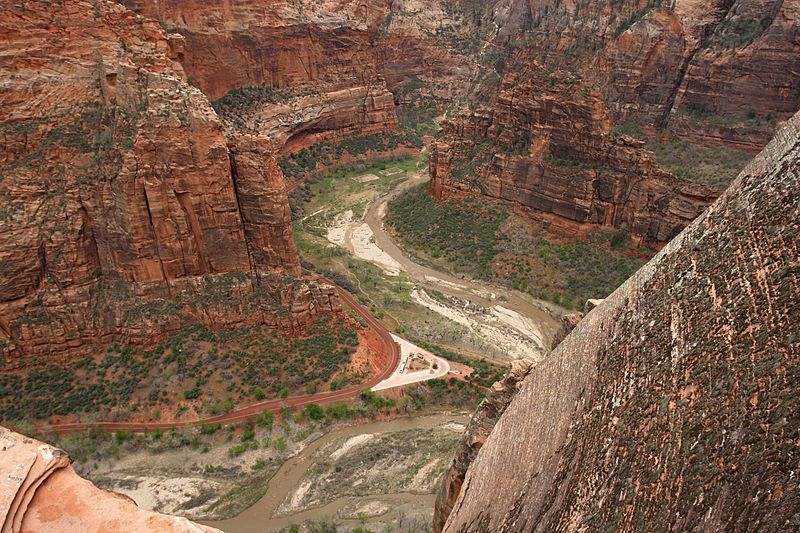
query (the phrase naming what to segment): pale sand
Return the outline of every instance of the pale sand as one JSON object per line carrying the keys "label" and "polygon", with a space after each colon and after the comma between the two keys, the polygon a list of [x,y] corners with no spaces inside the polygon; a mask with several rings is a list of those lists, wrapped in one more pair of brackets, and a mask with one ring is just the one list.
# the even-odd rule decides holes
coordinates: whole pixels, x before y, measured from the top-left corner
{"label": "pale sand", "polygon": [[328,228],[326,237],[331,243],[341,246],[346,246],[346,236],[348,228],[352,221],[354,214],[352,210],[348,210],[335,216],[331,226]]}
{"label": "pale sand", "polygon": [[387,275],[396,276],[403,270],[401,264],[376,245],[374,241],[374,235],[371,228],[365,223],[361,223],[352,229],[351,242],[354,254],[360,258],[373,263],[380,267]]}
{"label": "pale sand", "polygon": [[373,439],[376,435],[368,433],[354,436],[345,441],[342,446],[329,455],[331,460],[337,460],[346,454],[352,449]]}
{"label": "pale sand", "polygon": [[[513,359],[525,359],[541,360],[544,355],[542,337],[538,329],[531,321],[515,312],[501,306],[493,306],[487,309],[488,313],[479,311],[470,311],[465,301],[462,307],[443,302],[433,298],[423,289],[413,289],[411,296],[414,301],[435,312],[457,323],[466,327],[477,342],[496,347]],[[454,301],[458,300],[453,297],[448,299]]]}

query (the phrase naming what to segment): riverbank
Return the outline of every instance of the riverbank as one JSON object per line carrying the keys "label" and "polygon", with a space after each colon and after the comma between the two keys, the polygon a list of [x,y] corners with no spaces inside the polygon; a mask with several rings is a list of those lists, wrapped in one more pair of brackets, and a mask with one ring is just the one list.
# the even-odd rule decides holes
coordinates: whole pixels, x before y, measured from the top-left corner
{"label": "riverbank", "polygon": [[275,531],[308,521],[334,520],[344,526],[359,526],[365,518],[371,529],[394,525],[401,521],[408,523],[429,524],[439,478],[451,457],[452,450],[468,419],[468,415],[462,413],[417,416],[347,427],[329,432],[301,448],[276,471],[264,496],[250,508],[230,520],[204,522],[228,533],[261,533]]}
{"label": "riverbank", "polygon": [[373,312],[394,320],[397,331],[407,331],[410,337],[441,344],[458,350],[502,360],[522,358],[541,360],[547,353],[554,333],[559,325],[557,318],[561,311],[555,306],[509,288],[457,276],[419,263],[398,246],[393,235],[385,230],[384,223],[388,202],[426,179],[424,159],[414,168],[398,165],[394,168],[368,167],[359,170],[362,174],[328,176],[324,181],[311,185],[312,196],[305,207],[311,214],[296,223],[295,234],[304,259],[320,270],[339,272],[342,279],[350,278],[353,289]]}

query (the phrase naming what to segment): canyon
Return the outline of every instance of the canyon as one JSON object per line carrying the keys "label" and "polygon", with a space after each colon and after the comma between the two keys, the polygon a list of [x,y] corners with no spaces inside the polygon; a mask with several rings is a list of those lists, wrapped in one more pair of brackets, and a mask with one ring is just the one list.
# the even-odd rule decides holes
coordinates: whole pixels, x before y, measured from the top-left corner
{"label": "canyon", "polygon": [[[152,511],[223,520],[210,526],[258,531],[266,508],[271,527],[312,529],[323,508],[335,509],[347,528],[366,525],[358,509],[383,509],[374,524],[393,528],[415,504],[433,505],[434,531],[702,530],[800,528],[797,481],[797,335],[800,162],[800,0],[433,0],[228,0],[211,4],[189,0],[27,0],[5,5],[0,20],[0,416],[44,440],[60,440],[59,428],[88,430],[65,439],[80,452],[75,469],[103,487],[141,495],[149,484],[168,486],[166,502],[142,506],[78,477],[66,452],[0,427],[0,469],[24,473],[5,480],[2,531],[107,529],[210,531],[214,528]],[[442,362],[435,379],[390,391],[363,390],[393,372],[401,351],[393,338]],[[134,471],[165,450],[171,471],[136,477]],[[428,530],[430,515],[415,509],[414,526]],[[381,466],[361,471],[353,466],[383,455]],[[479,406],[457,439],[464,410]],[[270,476],[291,470],[291,481],[273,485]],[[420,473],[381,493],[412,467]]]}
{"label": "canyon", "polygon": [[580,237],[598,226],[625,231],[644,245],[658,250],[712,202],[727,183],[723,180],[707,188],[663,171],[644,144],[626,134],[626,130],[654,140],[655,148],[681,138],[689,148],[707,145],[724,159],[743,151],[752,155],[766,144],[780,120],[785,120],[800,107],[796,3],[760,0],[702,2],[678,0],[671,9],[665,3],[649,1],[591,2],[579,6],[548,2],[507,2],[506,11],[495,10],[496,35],[479,60],[489,65],[488,98],[473,100],[472,106],[447,122],[432,148],[430,193],[441,200],[468,195],[504,199],[509,206],[570,236]]}
{"label": "canyon", "polygon": [[338,312],[339,302],[332,288],[311,287],[301,278],[283,178],[267,142],[253,135],[226,132],[204,95],[187,83],[181,63],[185,39],[164,33],[160,27],[111,2],[85,3],[54,6],[44,3],[13,7],[2,18],[2,42],[5,75],[0,91],[3,104],[2,223],[0,230],[0,331],[4,368],[65,360],[93,343],[151,344],[196,322],[227,329],[247,324],[262,323],[295,332],[311,324],[316,317]]}
{"label": "canyon", "polygon": [[[123,4],[140,14],[160,21],[170,34],[182,35],[186,41],[182,63],[190,79],[212,100],[220,100],[225,110],[221,116],[235,125],[269,136],[280,151],[293,152],[321,141],[342,140],[348,136],[392,131],[398,124],[397,112],[421,97],[450,99],[461,90],[461,82],[467,78],[475,60],[467,51],[449,44],[452,40],[469,38],[476,29],[462,14],[467,4],[483,10],[477,2],[420,2],[416,0],[393,2],[296,2],[261,0],[254,2],[236,1],[215,6],[183,1],[124,0]],[[248,88],[260,88],[261,97],[247,99]]]}

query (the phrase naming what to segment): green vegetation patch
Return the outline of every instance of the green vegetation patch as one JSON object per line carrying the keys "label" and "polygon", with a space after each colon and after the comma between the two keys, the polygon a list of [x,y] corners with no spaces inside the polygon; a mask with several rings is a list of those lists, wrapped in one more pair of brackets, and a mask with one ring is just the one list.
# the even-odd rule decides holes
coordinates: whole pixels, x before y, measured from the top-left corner
{"label": "green vegetation patch", "polygon": [[584,239],[575,240],[561,237],[548,231],[545,224],[508,215],[487,200],[436,201],[420,186],[401,195],[389,203],[388,222],[405,245],[424,259],[451,270],[498,282],[567,308],[581,308],[586,299],[606,297],[631,275],[652,255],[652,251],[635,248],[625,231],[598,230]]}
{"label": "green vegetation patch", "polygon": [[177,416],[191,407],[201,414],[215,415],[232,410],[236,404],[278,397],[283,389],[289,394],[306,393],[308,384],[313,383],[317,387],[347,378],[358,380],[346,372],[359,342],[356,331],[342,320],[326,321],[315,322],[302,337],[288,337],[263,326],[216,333],[197,325],[187,329],[149,350],[137,347],[116,345],[64,366],[51,364],[46,367],[22,372],[0,374],[0,418],[7,420],[30,418],[39,419],[54,415],[113,412],[116,419],[124,419],[135,413],[148,415],[174,408]]}
{"label": "green vegetation patch", "polygon": [[386,221],[406,243],[412,243],[426,252],[434,258],[442,257],[448,261],[457,272],[466,272],[475,274],[481,277],[490,277],[491,264],[498,252],[499,231],[508,216],[501,209],[470,199],[448,202],[438,202],[426,192],[426,185],[422,184],[411,189],[390,202]]}
{"label": "green vegetation patch", "polygon": [[684,140],[677,136],[672,136],[668,141],[661,141],[654,139],[649,140],[646,147],[655,153],[659,165],[666,170],[684,179],[719,189],[723,189],[733,181],[752,157],[751,153],[721,145],[704,145],[688,140]]}
{"label": "green vegetation patch", "polygon": [[397,133],[390,132],[359,137],[336,143],[322,142],[301,150],[285,157],[279,162],[284,175],[299,179],[310,173],[317,171],[319,167],[329,167],[339,162],[345,154],[356,159],[365,159],[371,154],[382,152],[388,152],[401,148],[421,149],[423,145],[421,138],[413,131]]}

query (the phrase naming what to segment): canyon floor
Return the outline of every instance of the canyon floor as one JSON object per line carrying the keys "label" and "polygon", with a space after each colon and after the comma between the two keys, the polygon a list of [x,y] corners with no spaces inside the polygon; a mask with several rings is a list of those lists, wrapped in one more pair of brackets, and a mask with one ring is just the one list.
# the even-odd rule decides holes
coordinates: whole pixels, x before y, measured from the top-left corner
{"label": "canyon floor", "polygon": [[296,237],[304,257],[320,269],[330,269],[355,278],[355,287],[373,310],[393,317],[401,331],[408,331],[412,336],[501,360],[524,358],[540,360],[545,354],[558,324],[556,317],[564,311],[554,305],[509,288],[475,280],[464,274],[458,275],[416,261],[398,245],[394,236],[384,225],[388,202],[426,180],[423,157],[413,158],[335,173],[310,186],[313,196],[304,208],[309,213],[296,224]]}
{"label": "canyon floor", "polygon": [[[117,436],[111,441],[83,442],[90,453],[77,461],[81,472],[101,486],[128,494],[143,508],[200,519],[223,519],[209,524],[229,532],[276,531],[304,522],[332,520],[349,527],[367,522],[371,528],[401,525],[416,530],[429,529],[435,491],[467,418],[465,414],[432,414],[424,407],[413,417],[343,426],[342,422],[316,421],[301,413],[283,413],[281,425],[205,427],[198,433],[173,431],[157,436]],[[474,404],[475,385],[487,386],[500,376],[503,367],[486,358],[447,362],[442,356],[455,359],[460,348],[472,353],[485,349],[497,360],[544,357],[556,324],[557,307],[520,293],[448,273],[415,262],[396,245],[393,234],[383,228],[388,201],[425,180],[422,157],[415,157],[339,175],[332,173],[310,187],[316,192],[295,229],[304,259],[313,261],[319,272],[354,272],[353,292],[385,323],[395,321],[408,371],[389,378],[413,387],[401,407],[393,400],[363,399],[382,407],[371,412],[385,417],[391,404],[408,412],[410,398],[418,409],[421,393],[440,400],[449,398],[450,408],[469,410]],[[452,374],[455,380],[423,383],[415,382]],[[402,339],[409,336],[432,350],[428,351]],[[429,342],[446,340],[456,331],[444,349]],[[405,356],[423,352],[426,361]],[[94,447],[102,450],[99,461],[91,452]]]}

